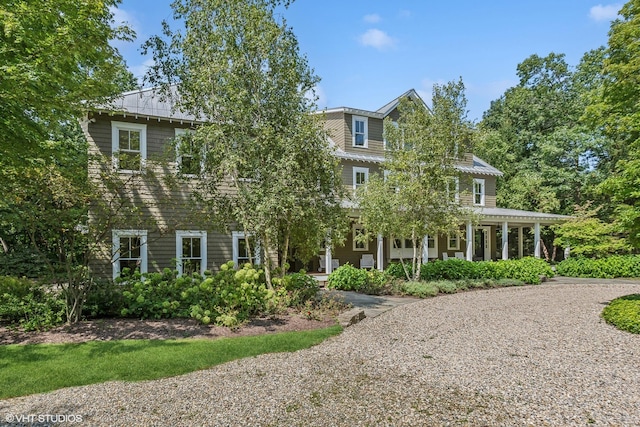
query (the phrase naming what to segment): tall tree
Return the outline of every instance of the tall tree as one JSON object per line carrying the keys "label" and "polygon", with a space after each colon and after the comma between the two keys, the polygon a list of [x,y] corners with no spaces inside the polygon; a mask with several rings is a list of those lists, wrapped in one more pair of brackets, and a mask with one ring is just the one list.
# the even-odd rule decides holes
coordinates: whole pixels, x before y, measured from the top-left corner
{"label": "tall tree", "polygon": [[592,97],[592,102],[587,111],[587,118],[591,120],[593,127],[600,130],[612,140],[609,153],[609,159],[612,165],[610,177],[601,186],[605,194],[610,195],[615,206],[616,218],[628,233],[631,240],[636,246],[640,243],[640,193],[638,193],[638,183],[640,179],[640,0],[631,0],[624,5],[619,13],[621,17],[612,23],[609,33],[607,53],[602,71],[603,77],[603,88]]}
{"label": "tall tree", "polygon": [[602,50],[587,53],[575,71],[565,62],[564,55],[552,53],[543,58],[534,54],[518,65],[519,84],[507,90],[501,98],[493,102],[490,109],[485,113],[481,125],[483,132],[476,150],[477,154],[504,172],[504,177],[499,181],[498,204],[510,208],[570,214],[574,207],[596,197],[590,192],[594,182],[603,179],[598,171],[602,158],[601,146],[604,142],[597,132],[590,131],[580,119],[588,99],[587,94],[600,83],[598,65],[602,60]]}
{"label": "tall tree", "polygon": [[27,156],[38,155],[39,143],[47,139],[59,124],[75,120],[93,103],[102,103],[131,83],[131,78],[118,51],[109,43],[114,40],[130,40],[133,33],[127,26],[115,26],[110,8],[118,4],[120,0],[6,0],[0,6],[0,110],[2,114],[0,121],[0,158],[3,162],[16,161]]}
{"label": "tall tree", "polygon": [[381,234],[390,238],[406,238],[412,241],[414,250],[410,267],[405,269],[408,278],[418,279],[422,260],[422,240],[426,235],[436,236],[443,233],[458,233],[460,224],[469,213],[460,204],[455,195],[459,174],[455,168],[456,162],[472,149],[472,128],[466,117],[466,101],[462,80],[444,85],[435,85],[433,89],[432,110],[427,109],[422,101],[405,98],[401,100],[399,107],[399,118],[396,127],[388,117],[385,122],[384,133],[388,148],[383,165],[386,176],[374,176],[357,194],[357,201],[361,210],[360,221],[368,233]]}
{"label": "tall tree", "polygon": [[167,96],[173,96],[176,107],[207,120],[190,137],[195,149],[205,152],[201,176],[202,188],[197,194],[200,202],[209,207],[211,216],[222,227],[239,227],[259,239],[267,280],[270,284],[272,261],[278,252],[282,267],[286,267],[290,247],[299,247],[306,256],[317,251],[328,232],[334,242],[342,240],[344,216],[340,207],[343,191],[337,159],[333,157],[318,115],[311,115],[315,104],[308,97],[318,80],[299,51],[297,40],[283,18],[276,19],[275,8],[284,2],[273,0],[226,1],[222,0],[177,0],[173,4],[175,18],[184,20],[184,31],[172,31],[165,22],[164,37],[151,38],[144,46],[153,52],[156,64],[149,74],[150,81],[163,87]]}

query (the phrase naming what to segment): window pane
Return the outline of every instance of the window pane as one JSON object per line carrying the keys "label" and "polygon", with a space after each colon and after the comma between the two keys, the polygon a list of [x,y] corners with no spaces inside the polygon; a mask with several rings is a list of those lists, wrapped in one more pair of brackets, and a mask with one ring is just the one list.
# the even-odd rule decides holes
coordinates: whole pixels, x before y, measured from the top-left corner
{"label": "window pane", "polygon": [[201,250],[200,252],[201,246],[201,239],[197,237],[192,237],[194,238],[190,238],[191,244],[192,257],[197,258],[201,258]]}
{"label": "window pane", "polygon": [[191,238],[186,237],[182,237],[182,257],[185,258],[189,258],[192,256],[191,243]]}
{"label": "window pane", "polygon": [[238,241],[238,252],[239,258],[247,259],[248,257],[246,242],[244,238],[240,238]]}
{"label": "window pane", "polygon": [[411,239],[405,239],[405,248],[413,248],[413,243]]}
{"label": "window pane", "polygon": [[131,247],[130,256],[132,258],[140,258],[141,254],[141,241],[139,237],[130,237],[130,243]]}
{"label": "window pane", "polygon": [[364,134],[356,134],[355,137],[355,144],[358,145],[364,145]]}
{"label": "window pane", "polygon": [[128,170],[137,171],[141,170],[141,161],[140,154],[129,152],[120,152],[119,155],[119,168],[123,170]]}
{"label": "window pane", "polygon": [[432,249],[435,248],[435,242],[434,238],[430,237],[429,237],[427,242],[428,246],[428,248]]}
{"label": "window pane", "polygon": [[128,149],[130,148],[129,141],[129,131],[123,130],[119,130],[119,147],[121,150],[124,149]]}
{"label": "window pane", "polygon": [[136,131],[129,131],[130,149],[133,150],[139,151],[140,149],[140,132]]}

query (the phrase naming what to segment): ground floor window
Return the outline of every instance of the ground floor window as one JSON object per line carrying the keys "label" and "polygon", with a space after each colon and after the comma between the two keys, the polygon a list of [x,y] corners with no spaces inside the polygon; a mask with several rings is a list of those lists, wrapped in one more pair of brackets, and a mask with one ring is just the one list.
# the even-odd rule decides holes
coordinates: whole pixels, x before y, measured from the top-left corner
{"label": "ground floor window", "polygon": [[137,270],[141,273],[147,273],[147,230],[112,230],[112,251],[113,279],[119,276],[124,272],[134,272]]}
{"label": "ground floor window", "polygon": [[450,250],[459,250],[460,248],[460,239],[458,235],[456,234],[449,234],[447,237],[447,249]]}
{"label": "ground floor window", "polygon": [[352,249],[355,251],[369,251],[369,244],[368,240],[362,241],[361,238],[365,233],[365,231],[363,227],[357,224],[354,224],[352,230],[352,235],[353,245]]}
{"label": "ground floor window", "polygon": [[177,262],[176,267],[180,275],[185,274],[189,275],[194,272],[203,274],[206,269],[207,261],[207,233],[204,231],[176,231],[176,256]]}
{"label": "ground floor window", "polygon": [[259,264],[261,263],[260,256],[260,248],[258,243],[254,236],[246,234],[242,232],[233,232],[232,236],[233,238],[233,260],[236,266],[240,266],[246,263]]}

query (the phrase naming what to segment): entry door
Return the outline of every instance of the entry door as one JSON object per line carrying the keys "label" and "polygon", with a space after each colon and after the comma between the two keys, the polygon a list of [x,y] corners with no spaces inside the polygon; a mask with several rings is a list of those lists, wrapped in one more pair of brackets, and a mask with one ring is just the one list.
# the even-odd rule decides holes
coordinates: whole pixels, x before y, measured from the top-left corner
{"label": "entry door", "polygon": [[474,260],[491,260],[491,250],[490,227],[476,227],[474,234]]}

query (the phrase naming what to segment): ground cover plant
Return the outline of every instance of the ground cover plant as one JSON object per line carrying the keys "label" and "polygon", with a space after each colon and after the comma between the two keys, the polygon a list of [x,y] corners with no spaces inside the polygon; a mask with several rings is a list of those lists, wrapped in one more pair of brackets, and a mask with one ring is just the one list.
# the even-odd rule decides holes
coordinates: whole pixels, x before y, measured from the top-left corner
{"label": "ground cover plant", "polygon": [[624,277],[633,278],[640,277],[640,255],[614,255],[608,257],[595,259],[580,257],[573,257],[564,260],[557,265],[557,273],[562,276],[573,277],[598,278],[613,278]]}
{"label": "ground cover plant", "polygon": [[93,384],[113,380],[134,381],[151,380],[179,375],[207,368],[233,360],[267,353],[282,352],[291,352],[316,345],[324,340],[341,332],[341,327],[336,325],[328,328],[312,330],[210,340],[187,339],[173,340],[141,340],[95,341],[78,344],[45,344],[0,346],[0,365],[2,372],[0,379],[0,399],[50,391],[65,387]]}
{"label": "ground cover plant", "polygon": [[640,334],[640,294],[633,294],[614,299],[603,309],[602,316],[606,322],[613,325],[621,330],[637,334]]}

